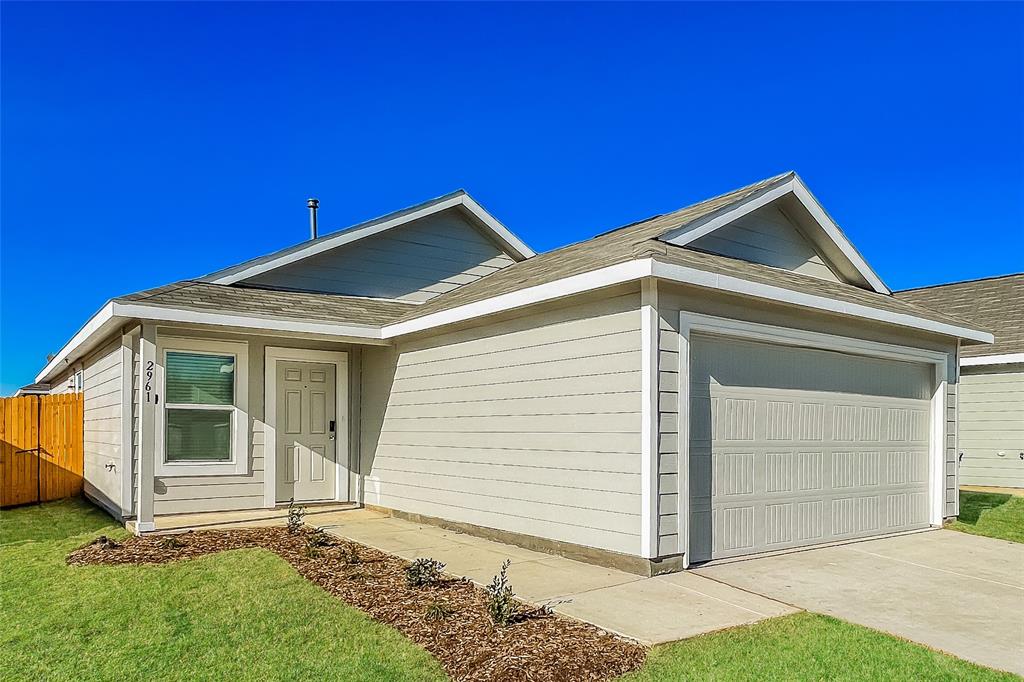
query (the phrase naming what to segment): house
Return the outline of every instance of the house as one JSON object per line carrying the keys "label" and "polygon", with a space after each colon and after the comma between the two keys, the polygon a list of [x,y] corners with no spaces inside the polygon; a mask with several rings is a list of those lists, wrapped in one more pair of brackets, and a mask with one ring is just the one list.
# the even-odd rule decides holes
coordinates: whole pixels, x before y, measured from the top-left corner
{"label": "house", "polygon": [[984,346],[965,346],[960,353],[960,389],[958,395],[959,471],[960,483],[965,485],[1024,488],[1024,273],[927,287],[897,292],[897,297],[918,305],[944,311],[993,331],[995,336],[995,344]]}
{"label": "house", "polygon": [[993,342],[989,331],[894,296],[795,174],[786,173],[671,213],[657,216],[539,255],[461,191],[205,276],[110,300],[39,373],[37,380],[65,388],[69,374],[82,371],[85,397],[87,490],[92,498],[145,533],[160,514],[273,507],[289,500],[354,502],[544,550],[651,574],[713,559],[935,526],[958,513],[955,418],[959,347]]}
{"label": "house", "polygon": [[51,385],[44,383],[31,383],[20,388],[14,393],[15,397],[19,397],[29,395],[47,395],[51,393]]}

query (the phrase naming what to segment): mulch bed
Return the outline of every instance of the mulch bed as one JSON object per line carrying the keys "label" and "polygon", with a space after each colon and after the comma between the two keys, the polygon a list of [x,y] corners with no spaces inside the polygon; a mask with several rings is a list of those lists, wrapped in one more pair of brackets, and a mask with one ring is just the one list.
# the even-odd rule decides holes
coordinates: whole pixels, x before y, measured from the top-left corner
{"label": "mulch bed", "polygon": [[641,667],[647,649],[585,623],[521,605],[522,618],[508,626],[495,626],[487,611],[487,592],[465,579],[444,578],[437,586],[408,587],[404,571],[409,562],[360,544],[331,537],[327,546],[310,551],[307,544],[313,531],[307,525],[295,534],[282,527],[199,531],[175,535],[132,537],[117,543],[102,537],[67,556],[69,565],[118,564],[159,564],[194,558],[225,550],[258,547],[271,551],[290,563],[302,576],[379,621],[392,626],[434,655],[454,680],[503,680],[558,681],[607,680]]}

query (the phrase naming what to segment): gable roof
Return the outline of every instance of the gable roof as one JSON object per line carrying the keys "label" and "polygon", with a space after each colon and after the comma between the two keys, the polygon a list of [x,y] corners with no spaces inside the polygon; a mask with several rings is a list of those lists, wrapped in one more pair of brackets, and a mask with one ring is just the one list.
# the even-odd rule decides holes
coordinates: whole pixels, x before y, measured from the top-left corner
{"label": "gable roof", "polygon": [[199,279],[216,284],[232,284],[309,257],[407,224],[421,218],[451,209],[460,210],[472,220],[474,224],[497,240],[514,259],[521,260],[532,258],[535,254],[524,242],[490,214],[466,192],[462,189],[385,215],[327,235],[303,242],[210,274]]}
{"label": "gable roof", "polygon": [[277,290],[196,280],[190,280],[112,299],[86,323],[37,376],[36,382],[50,378],[63,363],[69,362],[134,318],[325,335],[338,339],[381,344],[401,335],[616,284],[651,277],[946,335],[972,342],[991,343],[992,335],[956,318],[887,294],[742,260],[681,247],[661,239],[667,233],[754,196],[790,175],[785,174],[661,215],[600,234],[594,238],[521,260],[422,304],[341,295]]}
{"label": "gable roof", "polygon": [[828,259],[840,269],[840,274],[881,294],[891,294],[890,290],[828,214],[796,173],[791,171],[757,183],[758,188],[668,231],[659,238],[677,246],[686,246],[707,235],[766,205],[786,200],[803,215],[803,223],[810,226],[805,235]]}
{"label": "gable roof", "polygon": [[[884,311],[904,320],[926,320],[939,324],[932,330],[954,336],[971,327],[958,318],[924,308],[882,293],[725,256],[693,250],[660,240],[663,235],[762,193],[792,175],[788,172],[672,212],[622,227],[581,242],[540,254],[526,261],[514,264],[421,305],[408,312],[396,326],[398,330],[415,330],[418,326],[413,321],[461,307],[475,305],[486,300],[644,258],[666,265],[762,285],[762,297],[780,301],[787,297],[787,292],[836,301],[841,305],[835,312],[855,314],[853,306]],[[708,286],[707,277],[694,284]],[[979,340],[985,341],[983,331]]]}
{"label": "gable roof", "polygon": [[995,342],[989,346],[961,348],[961,357],[968,358],[1020,355],[1016,362],[1024,362],[1024,273],[917,288],[896,292],[897,298],[926,308],[945,311],[994,331]]}

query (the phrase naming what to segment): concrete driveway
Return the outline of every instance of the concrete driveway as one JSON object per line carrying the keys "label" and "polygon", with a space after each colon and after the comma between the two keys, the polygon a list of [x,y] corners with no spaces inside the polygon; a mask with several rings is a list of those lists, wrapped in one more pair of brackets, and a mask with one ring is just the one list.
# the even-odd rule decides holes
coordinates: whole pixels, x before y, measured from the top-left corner
{"label": "concrete driveway", "polygon": [[727,562],[696,569],[697,574],[801,608],[830,615],[905,638],[980,664],[1024,675],[1024,545],[944,530],[939,530],[780,555]]}

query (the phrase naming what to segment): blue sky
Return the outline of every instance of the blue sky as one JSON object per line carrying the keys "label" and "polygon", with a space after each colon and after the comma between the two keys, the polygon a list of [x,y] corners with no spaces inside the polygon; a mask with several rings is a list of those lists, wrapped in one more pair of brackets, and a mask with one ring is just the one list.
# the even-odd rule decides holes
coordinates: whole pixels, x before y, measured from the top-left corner
{"label": "blue sky", "polygon": [[5,3],[0,8],[0,144],[0,289],[0,395],[30,381],[44,363],[109,297],[209,272],[306,238],[305,198],[320,197],[322,233],[463,187],[537,250],[545,250],[795,168],[890,286],[898,288],[1024,271],[1024,4],[475,4]]}

